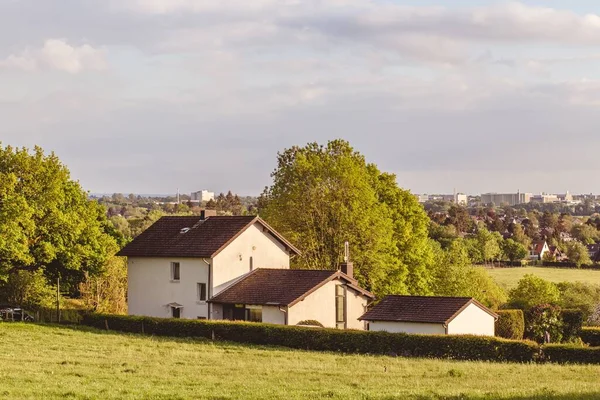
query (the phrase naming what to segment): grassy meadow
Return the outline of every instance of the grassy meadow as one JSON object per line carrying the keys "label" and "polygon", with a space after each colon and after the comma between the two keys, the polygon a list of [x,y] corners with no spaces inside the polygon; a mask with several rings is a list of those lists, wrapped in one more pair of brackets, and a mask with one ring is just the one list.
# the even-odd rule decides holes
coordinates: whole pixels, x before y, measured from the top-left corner
{"label": "grassy meadow", "polygon": [[562,282],[569,281],[573,282],[577,281],[595,284],[600,284],[600,270],[570,269],[535,267],[519,267],[517,268],[495,268],[486,270],[495,281],[501,286],[508,289],[515,287],[520,279],[527,274],[532,274],[549,281],[557,283]]}
{"label": "grassy meadow", "polygon": [[185,340],[110,333],[90,329],[15,323],[0,323],[0,398],[5,399],[257,399],[313,399],[317,398],[364,399],[600,399],[600,367],[521,364],[499,364],[480,362],[462,362],[321,353],[195,340]]}

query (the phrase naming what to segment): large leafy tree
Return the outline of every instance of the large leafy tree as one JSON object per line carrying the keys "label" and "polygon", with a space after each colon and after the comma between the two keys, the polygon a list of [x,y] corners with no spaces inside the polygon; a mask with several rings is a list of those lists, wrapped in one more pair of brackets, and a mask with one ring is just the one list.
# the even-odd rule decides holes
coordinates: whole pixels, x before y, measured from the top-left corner
{"label": "large leafy tree", "polygon": [[410,193],[398,188],[394,175],[382,173],[373,165],[367,164],[363,156],[353,150],[347,141],[335,140],[323,146],[313,142],[303,147],[294,146],[278,154],[278,165],[272,175],[274,183],[265,190],[259,202],[261,216],[302,249],[302,255],[294,259],[294,268],[335,269],[342,260],[344,241],[350,242],[352,259],[355,265],[356,277],[362,285],[380,295],[391,293],[431,293],[431,277],[427,267],[432,261],[432,254],[427,237],[428,218],[422,208]]}
{"label": "large leafy tree", "polygon": [[77,181],[72,180],[68,170],[53,153],[45,155],[41,148],[37,147],[31,152],[24,148],[20,149],[0,146],[0,280],[5,280],[11,271],[25,270],[29,271],[42,270],[47,277],[54,278],[60,275],[69,283],[74,285],[82,278],[84,271],[94,274],[102,270],[109,255],[117,249],[116,239],[108,233],[108,226],[104,208],[97,203],[89,200]]}

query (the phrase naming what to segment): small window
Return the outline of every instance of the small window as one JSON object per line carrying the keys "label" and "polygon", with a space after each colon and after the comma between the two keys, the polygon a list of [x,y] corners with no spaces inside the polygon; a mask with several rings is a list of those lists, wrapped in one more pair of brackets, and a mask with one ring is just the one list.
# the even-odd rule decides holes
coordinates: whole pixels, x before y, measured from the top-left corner
{"label": "small window", "polygon": [[172,262],[171,265],[171,280],[174,281],[179,281],[180,279],[180,263],[178,262]]}
{"label": "small window", "polygon": [[248,306],[246,310],[247,314],[246,316],[246,320],[252,322],[262,322],[262,306]]}
{"label": "small window", "polygon": [[179,307],[171,307],[172,317],[173,318],[181,318],[181,308]]}
{"label": "small window", "polygon": [[336,327],[340,329],[346,329],[346,314],[345,305],[346,291],[343,285],[336,285],[335,298],[336,322]]}
{"label": "small window", "polygon": [[198,301],[206,301],[206,283],[197,283],[197,297]]}
{"label": "small window", "polygon": [[201,316],[197,316],[197,319],[200,320],[206,320],[207,318],[208,317]]}

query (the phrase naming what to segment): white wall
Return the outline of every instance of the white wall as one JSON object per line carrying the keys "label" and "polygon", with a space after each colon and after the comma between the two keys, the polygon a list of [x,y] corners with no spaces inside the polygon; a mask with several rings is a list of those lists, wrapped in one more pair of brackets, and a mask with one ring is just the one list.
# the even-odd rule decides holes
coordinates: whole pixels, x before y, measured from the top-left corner
{"label": "white wall", "polygon": [[[332,328],[336,328],[335,301],[335,287],[342,282],[338,279],[327,283],[301,301],[288,309],[288,325],[295,325],[299,322],[305,320],[314,320],[318,321],[325,327]],[[364,314],[368,299],[349,288],[346,289],[346,320],[348,329],[365,329],[365,324],[357,319]]]}
{"label": "white wall", "polygon": [[347,287],[346,295],[347,317],[347,329],[357,329],[362,330],[366,329],[366,323],[357,319],[364,314],[367,310],[368,298],[361,294]]}
{"label": "white wall", "polygon": [[262,322],[264,323],[281,324],[285,324],[285,312],[282,312],[278,306],[262,306]]}
{"label": "white wall", "polygon": [[494,336],[495,332],[495,321],[494,317],[474,304],[471,304],[466,308],[448,324],[448,334],[466,334],[481,335]]}
{"label": "white wall", "polygon": [[303,300],[294,305],[288,309],[288,325],[295,325],[299,322],[305,320],[314,320],[318,321],[325,327],[336,328],[335,315],[335,287],[339,282],[336,280],[327,283],[308,296]]}
{"label": "white wall", "polygon": [[[128,314],[133,315],[139,315],[159,317],[171,317],[171,309],[166,305],[174,302],[183,305],[180,317],[193,319],[199,317],[208,317],[208,307],[206,302],[197,302],[197,283],[206,283],[208,288],[208,265],[200,259],[178,258],[168,258],[128,257]],[[171,262],[180,262],[180,282],[171,282]]]}
{"label": "white wall", "polygon": [[252,256],[252,263],[253,269],[262,268],[289,268],[289,254],[281,243],[275,239],[267,232],[263,232],[262,227],[259,223],[255,223],[239,236],[216,256],[213,258],[213,296],[226,288],[236,281],[242,275],[247,274],[250,270],[250,259]]}
{"label": "white wall", "polygon": [[385,331],[393,333],[401,333],[399,332],[414,334],[445,334],[445,329],[443,324],[420,323],[406,322],[380,321],[371,321],[369,324],[369,331]]}

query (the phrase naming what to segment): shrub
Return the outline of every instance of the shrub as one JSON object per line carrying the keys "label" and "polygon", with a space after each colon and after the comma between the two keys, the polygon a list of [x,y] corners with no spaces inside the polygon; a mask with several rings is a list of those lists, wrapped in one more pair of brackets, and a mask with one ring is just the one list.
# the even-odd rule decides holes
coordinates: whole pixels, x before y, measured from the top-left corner
{"label": "shrub", "polygon": [[546,345],[542,347],[544,361],[550,362],[563,363],[592,364],[600,364],[600,347],[592,348],[573,345]]}
{"label": "shrub", "polygon": [[600,346],[600,328],[594,327],[584,327],[581,331],[580,336],[583,342],[591,346]]}
{"label": "shrub", "polygon": [[240,322],[171,319],[92,314],[84,317],[83,324],[99,328],[127,332],[180,337],[199,337],[262,345],[276,345],[299,349],[350,353],[373,354],[393,354],[410,357],[443,358],[463,360],[530,362],[536,359],[540,347],[530,341],[513,341],[491,337],[473,336],[421,335],[351,330],[323,329],[316,330],[303,327]]}
{"label": "shrub", "polygon": [[510,303],[513,307],[526,310],[540,304],[557,304],[560,298],[560,293],[557,287],[554,283],[550,282],[531,274],[528,274],[523,277],[515,288],[510,291]]}
{"label": "shrub", "polygon": [[562,327],[562,342],[574,342],[579,340],[582,327],[584,319],[584,312],[580,310],[574,309],[564,309],[561,311]]}
{"label": "shrub", "polygon": [[295,325],[302,326],[315,326],[323,328],[324,327],[319,321],[315,320],[304,320],[299,322]]}
{"label": "shrub", "polygon": [[560,307],[547,304],[541,304],[530,309],[526,314],[525,323],[526,321],[525,337],[542,344],[544,341],[545,332],[548,332],[550,336],[550,342],[560,343],[563,335],[561,313]]}
{"label": "shrub", "polygon": [[499,317],[496,323],[496,336],[508,339],[518,340],[522,340],[524,336],[525,324],[523,310],[499,310],[497,313]]}

